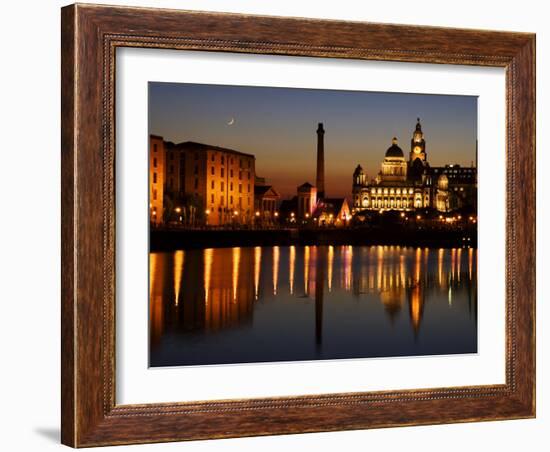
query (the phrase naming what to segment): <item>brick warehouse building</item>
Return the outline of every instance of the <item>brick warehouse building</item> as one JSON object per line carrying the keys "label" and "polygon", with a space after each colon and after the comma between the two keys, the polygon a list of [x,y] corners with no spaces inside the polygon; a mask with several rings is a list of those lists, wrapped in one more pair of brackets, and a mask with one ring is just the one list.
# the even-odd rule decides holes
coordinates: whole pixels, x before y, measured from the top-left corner
{"label": "brick warehouse building", "polygon": [[162,137],[151,135],[150,140],[149,165],[149,203],[150,219],[151,223],[157,225],[163,222],[164,202],[164,188],[165,166],[165,152],[164,141]]}
{"label": "brick warehouse building", "polygon": [[[190,141],[177,144],[164,141],[161,137],[150,135],[150,152],[152,160],[155,153],[163,153],[163,172],[161,181],[160,166],[154,167],[154,159],[150,162],[150,182],[151,188],[154,175],[157,171],[156,180],[164,184],[163,197],[159,199],[159,188],[157,187],[157,202],[150,207],[150,219],[154,223],[175,221],[190,226],[205,224],[213,226],[232,224],[250,224],[254,217],[255,156],[234,150]],[[161,157],[157,157],[157,166],[161,161]],[[154,193],[152,188],[150,195],[151,199]],[[162,221],[158,218],[162,211]]]}

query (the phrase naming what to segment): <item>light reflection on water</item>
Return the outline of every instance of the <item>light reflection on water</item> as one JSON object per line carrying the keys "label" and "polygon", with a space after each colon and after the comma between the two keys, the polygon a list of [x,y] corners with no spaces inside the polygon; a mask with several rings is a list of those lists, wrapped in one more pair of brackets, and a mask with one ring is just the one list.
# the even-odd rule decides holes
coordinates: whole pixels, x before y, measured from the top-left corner
{"label": "light reflection on water", "polygon": [[223,248],[150,254],[150,362],[152,366],[232,363],[439,354],[472,353],[477,352],[477,249],[436,249],[387,246],[276,246],[272,247]]}

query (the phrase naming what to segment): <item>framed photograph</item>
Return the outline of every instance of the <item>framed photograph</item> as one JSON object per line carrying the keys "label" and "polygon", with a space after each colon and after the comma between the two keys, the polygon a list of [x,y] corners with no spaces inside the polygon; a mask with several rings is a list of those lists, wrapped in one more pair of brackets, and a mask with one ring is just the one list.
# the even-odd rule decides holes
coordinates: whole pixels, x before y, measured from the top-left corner
{"label": "framed photograph", "polygon": [[62,443],[78,447],[523,418],[535,417],[535,38],[532,34],[75,4],[62,8]]}

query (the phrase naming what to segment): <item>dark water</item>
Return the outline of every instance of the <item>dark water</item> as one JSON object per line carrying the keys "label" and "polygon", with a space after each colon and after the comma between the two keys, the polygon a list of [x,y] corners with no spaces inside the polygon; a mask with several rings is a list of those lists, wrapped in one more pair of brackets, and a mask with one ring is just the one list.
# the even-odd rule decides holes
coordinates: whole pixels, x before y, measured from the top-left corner
{"label": "dark water", "polygon": [[383,246],[362,247],[342,246],[291,246],[212,249],[150,254],[150,366],[165,366],[326,359],[469,353],[477,353],[477,251],[473,249],[436,249]]}

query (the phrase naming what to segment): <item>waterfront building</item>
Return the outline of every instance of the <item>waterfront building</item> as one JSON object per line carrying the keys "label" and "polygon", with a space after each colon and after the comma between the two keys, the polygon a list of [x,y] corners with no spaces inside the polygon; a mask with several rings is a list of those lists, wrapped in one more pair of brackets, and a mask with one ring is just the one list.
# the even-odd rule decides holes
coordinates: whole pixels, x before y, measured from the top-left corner
{"label": "waterfront building", "polygon": [[162,137],[151,135],[150,140],[149,165],[149,212],[151,225],[157,225],[163,222],[164,206],[164,182],[165,160],[165,155],[164,142]]}
{"label": "waterfront building", "polygon": [[[250,224],[254,217],[255,156],[234,150],[190,141],[177,144],[163,141],[161,137],[151,136],[151,145],[166,148],[166,165],[162,159],[164,194],[164,216],[169,220],[191,226],[203,224],[214,225],[239,224]],[[157,186],[157,198],[162,190]],[[152,149],[150,158],[154,158]],[[162,162],[157,159],[157,166]]]}
{"label": "waterfront building", "polygon": [[306,219],[311,217],[317,205],[317,188],[309,183],[310,182],[306,182],[297,188],[297,215],[299,219]]}
{"label": "waterfront building", "polygon": [[387,149],[379,171],[375,178],[369,181],[361,165],[357,166],[353,174],[352,194],[353,198],[353,212],[364,210],[392,210],[407,211],[417,209],[435,209],[441,212],[446,212],[462,208],[475,210],[477,193],[477,171],[473,164],[471,168],[462,168],[458,165],[446,165],[442,167],[431,167],[428,160],[426,149],[426,143],[419,117],[411,141],[411,147],[407,160],[403,151],[399,146],[397,138],[393,137],[391,146]]}
{"label": "waterfront building", "polygon": [[270,225],[277,221],[279,215],[278,208],[278,204],[280,196],[273,186],[269,185],[255,185],[254,190],[254,205],[256,222],[263,225]]}
{"label": "waterfront building", "polygon": [[318,202],[312,216],[313,216],[314,222],[319,226],[331,225],[338,226],[345,226],[351,218],[351,211],[346,198],[324,198]]}
{"label": "waterfront building", "polygon": [[444,175],[449,184],[448,195],[448,200],[449,210],[463,209],[464,208],[475,210],[477,209],[477,170],[473,165],[470,167],[462,167],[457,164],[449,164],[442,167],[437,167],[431,168],[431,175],[438,180]]}
{"label": "waterfront building", "polygon": [[188,194],[193,193],[202,203],[208,225],[221,225],[234,223],[247,224],[252,222],[254,203],[255,156],[234,150],[193,142],[185,142],[178,146],[181,153],[180,158],[184,157],[184,166],[182,188],[184,193]]}

